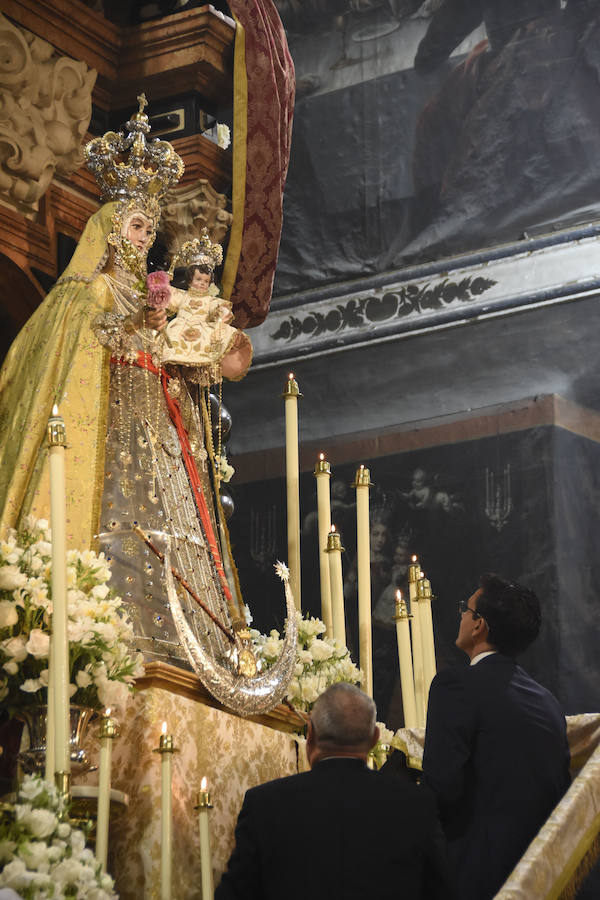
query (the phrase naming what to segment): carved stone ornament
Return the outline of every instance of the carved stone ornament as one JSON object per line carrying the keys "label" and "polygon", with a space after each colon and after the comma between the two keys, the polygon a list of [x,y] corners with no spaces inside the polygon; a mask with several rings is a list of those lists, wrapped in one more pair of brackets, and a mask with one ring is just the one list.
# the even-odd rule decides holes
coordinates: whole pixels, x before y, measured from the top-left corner
{"label": "carved stone ornament", "polygon": [[92,108],[92,92],[97,73],[83,62],[60,56],[52,46],[32,33],[16,26],[0,13],[0,200],[27,214],[37,212],[39,199],[44,195],[55,173],[68,176],[82,165],[82,141],[90,121]]}
{"label": "carved stone ornament", "polygon": [[195,183],[171,190],[166,196],[161,214],[160,231],[170,251],[175,252],[186,242],[199,236],[205,226],[212,240],[218,243],[223,243],[232,221],[232,214],[226,210],[226,197],[216,191],[206,179],[199,179]]}

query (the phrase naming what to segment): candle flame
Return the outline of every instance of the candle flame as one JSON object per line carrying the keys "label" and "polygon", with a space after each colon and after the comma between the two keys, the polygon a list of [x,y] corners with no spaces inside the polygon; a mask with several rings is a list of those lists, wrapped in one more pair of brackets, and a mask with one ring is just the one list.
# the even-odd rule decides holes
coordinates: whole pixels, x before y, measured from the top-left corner
{"label": "candle flame", "polygon": [[333,523],[331,526],[331,532],[335,532],[336,531],[336,527]]}
{"label": "candle flame", "polygon": [[55,403],[52,408],[52,415],[54,416],[58,416],[59,412],[57,404]]}
{"label": "candle flame", "polygon": [[360,467],[361,470],[364,470],[365,466],[364,468],[364,464],[361,464]]}
{"label": "candle flame", "polygon": [[417,562],[417,557],[414,553],[412,557],[412,562],[415,563]]}
{"label": "candle flame", "polygon": [[203,776],[201,780],[201,791],[206,793],[208,784],[207,778],[206,776]]}
{"label": "candle flame", "polygon": [[396,594],[396,599],[399,601],[403,600],[402,599],[402,591],[399,589],[397,589]]}
{"label": "candle flame", "polygon": [[166,721],[163,721],[162,726],[162,734],[165,735],[166,735],[167,731],[167,725]]}
{"label": "candle flame", "polygon": [[292,380],[294,380],[294,375],[293,373],[289,373],[288,379],[291,381]]}
{"label": "candle flame", "polygon": [[105,712],[105,716],[108,717],[110,717],[111,712],[111,708],[106,708]]}
{"label": "candle flame", "polygon": [[419,574],[419,578],[422,579],[426,578],[425,577],[425,573],[421,570]]}
{"label": "candle flame", "polygon": [[324,459],[325,458],[323,453],[321,453],[319,454],[319,458],[322,462]]}

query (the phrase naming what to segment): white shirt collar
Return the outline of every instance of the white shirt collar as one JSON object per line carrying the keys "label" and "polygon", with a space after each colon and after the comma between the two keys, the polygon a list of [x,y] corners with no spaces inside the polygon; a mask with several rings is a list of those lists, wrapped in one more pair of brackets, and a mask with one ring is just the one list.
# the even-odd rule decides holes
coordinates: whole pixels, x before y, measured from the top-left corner
{"label": "white shirt collar", "polygon": [[489,651],[485,651],[478,654],[470,661],[470,665],[473,666],[480,662],[484,658],[497,652],[498,651],[493,650]]}

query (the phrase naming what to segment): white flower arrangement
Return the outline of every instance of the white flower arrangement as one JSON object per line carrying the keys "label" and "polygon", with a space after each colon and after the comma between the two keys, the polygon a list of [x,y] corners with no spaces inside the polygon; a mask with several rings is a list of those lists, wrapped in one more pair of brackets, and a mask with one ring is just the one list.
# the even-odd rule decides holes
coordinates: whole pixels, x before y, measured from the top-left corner
{"label": "white flower arrangement", "polygon": [[[364,679],[364,674],[352,661],[348,649],[333,638],[321,638],[327,628],[319,618],[306,618],[298,611],[298,641],[297,662],[294,677],[291,681],[286,699],[296,708],[308,713],[319,695],[337,681],[360,685]],[[280,655],[284,642],[275,628],[266,636],[253,628],[251,634],[257,658],[264,669],[270,667]],[[394,746],[394,733],[383,722],[377,722],[380,732],[379,740],[368,755],[376,769],[382,768]],[[301,737],[297,739],[301,744],[305,739]]]}
{"label": "white flower arrangement", "polygon": [[222,454],[216,461],[216,469],[220,476],[220,480],[224,483],[228,483],[235,473],[235,468],[231,465],[229,463],[225,454]]}
{"label": "white flower arrangement", "polygon": [[217,123],[216,128],[217,143],[219,147],[223,149],[227,149],[230,145],[231,141],[230,135],[230,131],[229,127],[225,124],[221,123]]}
{"label": "white flower arrangement", "polygon": [[64,802],[53,785],[36,776],[26,775],[19,789],[16,803],[5,809],[0,820],[0,887],[13,889],[24,900],[45,900],[49,898],[85,898],[89,900],[117,900],[113,880],[109,875],[103,873],[91,850],[85,847],[85,837],[82,831],[71,827],[65,819]]}
{"label": "white flower arrangement", "polygon": [[[294,676],[290,682],[287,699],[295,707],[305,712],[309,712],[318,696],[328,687],[337,682],[346,682],[359,685],[363,679],[363,674],[352,661],[348,649],[333,638],[321,638],[327,629],[319,618],[305,618],[298,611],[298,655]],[[262,662],[263,668],[268,668],[278,659],[283,646],[283,641],[278,631],[273,629],[267,637],[254,629],[251,632],[257,658]]]}
{"label": "white flower arrangement", "polygon": [[376,722],[380,732],[378,741],[369,753],[369,757],[372,761],[376,769],[380,769],[386,761],[393,748],[394,732],[388,728],[383,722]]}
{"label": "white flower arrangement", "polygon": [[[0,705],[14,711],[25,704],[38,704],[47,702],[49,634],[49,620],[52,610],[51,585],[51,534],[46,520],[36,521],[29,516],[18,533],[10,529],[5,540],[0,540]],[[110,568],[103,552],[69,550],[67,554],[68,635],[70,644],[70,690],[72,703],[97,708],[123,709],[134,681],[143,671],[141,654],[129,651],[134,632],[119,597],[112,595],[107,583],[110,578]]]}

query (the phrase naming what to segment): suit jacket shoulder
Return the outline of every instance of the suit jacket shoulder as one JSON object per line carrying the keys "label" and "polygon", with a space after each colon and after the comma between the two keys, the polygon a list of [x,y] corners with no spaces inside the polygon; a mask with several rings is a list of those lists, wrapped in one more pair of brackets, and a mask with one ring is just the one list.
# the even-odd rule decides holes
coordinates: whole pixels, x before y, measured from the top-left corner
{"label": "suit jacket shoulder", "polygon": [[433,681],[430,693],[423,765],[426,779],[437,795],[443,817],[457,816],[467,801],[482,812],[491,805],[497,810],[521,798],[520,805],[536,792],[558,800],[568,783],[568,750],[565,719],[557,699],[512,660],[499,653],[482,660],[475,666],[443,670]]}
{"label": "suit jacket shoulder", "polygon": [[[313,900],[338,896],[351,900],[368,900],[376,882],[378,897],[389,900],[396,897],[399,883],[406,887],[406,900],[419,900],[426,869],[442,872],[444,863],[443,837],[433,798],[426,791],[397,777],[374,772],[357,759],[330,759],[319,763],[309,772],[276,780],[249,790],[246,794],[236,829],[236,845],[214,900],[280,900],[282,895],[288,900],[305,899],[308,884]],[[398,840],[398,819],[410,821],[410,827]],[[303,878],[299,880],[294,874],[294,860],[301,860]],[[431,891],[427,897],[447,898],[448,893]]]}

